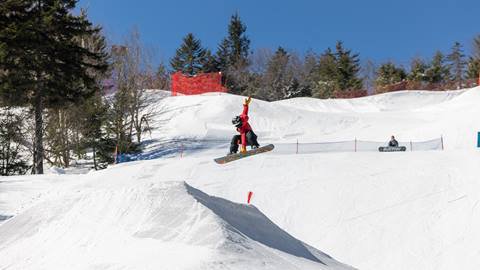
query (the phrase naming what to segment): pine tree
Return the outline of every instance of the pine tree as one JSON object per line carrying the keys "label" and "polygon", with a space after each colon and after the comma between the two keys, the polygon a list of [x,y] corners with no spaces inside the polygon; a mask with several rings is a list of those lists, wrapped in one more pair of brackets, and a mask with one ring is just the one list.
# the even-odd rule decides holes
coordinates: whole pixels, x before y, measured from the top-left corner
{"label": "pine tree", "polygon": [[434,55],[434,56],[430,64],[428,69],[426,71],[426,76],[427,82],[436,84],[440,83],[444,83],[449,80],[450,76],[450,72],[449,68],[445,63],[445,58],[443,54],[439,51],[437,51]]}
{"label": "pine tree", "polygon": [[343,47],[343,43],[339,40],[336,45],[336,52],[335,52],[337,71],[337,78],[338,90],[342,91],[353,90],[360,90],[363,84],[361,78],[359,78],[359,73],[361,69],[359,62],[359,54],[352,54],[351,50],[348,50]]}
{"label": "pine tree", "polygon": [[297,78],[293,77],[285,88],[284,93],[285,93],[283,98],[286,99],[290,98],[303,97],[308,97],[312,96],[310,85],[304,84],[300,84]]}
{"label": "pine tree", "polygon": [[319,59],[318,64],[314,70],[313,78],[314,82],[312,93],[312,97],[321,98],[330,98],[334,96],[334,92],[338,89],[337,77],[338,78],[337,71],[338,73],[336,57],[330,48],[326,48],[328,49],[321,55]]}
{"label": "pine tree", "polygon": [[427,78],[426,72],[429,67],[428,66],[421,58],[415,58],[411,60],[410,71],[407,77],[408,80],[414,82],[424,82]]}
{"label": "pine tree", "polygon": [[462,87],[462,83],[464,76],[465,67],[466,65],[465,56],[462,49],[462,45],[458,42],[455,42],[452,48],[452,49],[451,53],[447,56],[447,58],[449,62],[449,66],[452,73],[452,76],[451,80],[453,80],[456,84],[458,89]]}
{"label": "pine tree", "polygon": [[96,94],[84,102],[80,108],[78,116],[81,120],[82,126],[79,127],[82,135],[84,147],[90,148],[93,155],[94,169],[96,170],[105,168],[108,164],[113,162],[112,158],[112,154],[114,151],[115,144],[113,140],[109,139],[105,131],[105,127],[107,122],[108,111],[108,107],[105,103],[102,96],[100,94]]}
{"label": "pine tree", "polygon": [[225,84],[231,93],[241,94],[250,87],[248,86],[251,75],[247,69],[249,65],[249,55],[250,41],[246,34],[246,25],[241,21],[240,17],[237,13],[232,15],[228,26],[228,34],[217,47],[216,57],[217,67],[223,74]]}
{"label": "pine tree", "polygon": [[305,55],[305,56],[303,60],[303,67],[305,75],[307,81],[311,82],[312,81],[312,77],[314,77],[316,69],[318,63],[318,57],[314,52],[309,50]]}
{"label": "pine tree", "polygon": [[184,37],[182,45],[176,50],[176,55],[172,58],[170,62],[171,66],[174,71],[180,71],[185,74],[191,75],[191,76],[199,73],[203,70],[203,66],[205,62],[207,62],[206,56],[207,52],[201,45],[201,41],[195,38],[192,33],[189,33]]}
{"label": "pine tree", "polygon": [[406,77],[406,73],[404,69],[400,67],[397,67],[394,63],[390,62],[383,64],[378,68],[377,73],[376,85],[379,87],[387,86],[393,84],[403,81]]}
{"label": "pine tree", "polygon": [[467,79],[475,80],[476,82],[479,78],[480,74],[480,59],[475,59],[477,58],[470,57],[467,66],[467,70],[466,75]]}
{"label": "pine tree", "polygon": [[44,108],[63,106],[69,103],[75,103],[84,98],[92,95],[96,89],[95,79],[91,74],[92,70],[106,71],[105,55],[92,52],[82,47],[77,38],[98,33],[101,29],[93,27],[89,21],[83,15],[75,16],[71,12],[75,7],[77,0],[40,0],[36,1],[16,0],[5,0],[0,3],[0,71],[0,92],[10,103],[21,104],[29,104],[34,111],[35,129],[34,158],[34,173],[43,174],[44,147],[43,142],[43,116]]}
{"label": "pine tree", "polygon": [[29,168],[26,160],[23,154],[28,151],[23,144],[23,141],[25,136],[24,131],[24,120],[21,113],[18,111],[14,112],[8,108],[2,107],[0,111],[0,176],[5,176],[17,174],[25,174]]}
{"label": "pine tree", "polygon": [[218,62],[217,61],[216,57],[214,57],[209,49],[206,49],[205,57],[204,57],[202,65],[202,72],[205,73],[217,72],[220,71]]}
{"label": "pine tree", "polygon": [[228,71],[227,70],[231,65],[230,58],[231,52],[231,48],[229,40],[226,38],[222,40],[222,41],[218,46],[216,54],[217,61],[217,65],[220,71],[224,72]]}
{"label": "pine tree", "polygon": [[[232,15],[228,28],[228,35],[220,44],[218,48],[217,54],[218,60],[221,64],[219,64],[223,67],[245,68],[248,64],[248,58],[249,52],[250,42],[249,38],[245,35],[247,27],[241,20],[237,12],[236,14]],[[228,69],[222,69],[222,71],[226,71]]]}

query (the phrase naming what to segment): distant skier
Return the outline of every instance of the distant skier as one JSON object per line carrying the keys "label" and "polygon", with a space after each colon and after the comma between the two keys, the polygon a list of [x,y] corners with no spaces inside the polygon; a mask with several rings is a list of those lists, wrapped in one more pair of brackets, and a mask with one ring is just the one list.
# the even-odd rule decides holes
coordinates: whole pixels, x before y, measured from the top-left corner
{"label": "distant skier", "polygon": [[391,139],[388,144],[389,147],[397,147],[399,146],[398,142],[392,134]]}
{"label": "distant skier", "polygon": [[234,154],[238,152],[239,143],[241,145],[240,152],[245,154],[246,150],[246,146],[249,145],[253,148],[258,148],[259,146],[256,135],[253,131],[251,127],[248,122],[249,119],[248,114],[249,103],[251,102],[251,96],[245,99],[243,106],[243,111],[241,115],[237,116],[232,119],[232,123],[236,128],[240,135],[234,135],[231,142],[230,149],[230,154]]}

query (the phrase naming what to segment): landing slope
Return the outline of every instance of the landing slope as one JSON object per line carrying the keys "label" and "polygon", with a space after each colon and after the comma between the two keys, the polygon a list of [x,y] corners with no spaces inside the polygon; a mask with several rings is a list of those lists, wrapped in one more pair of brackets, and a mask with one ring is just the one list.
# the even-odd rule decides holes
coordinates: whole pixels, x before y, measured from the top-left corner
{"label": "landing slope", "polygon": [[276,225],[255,207],[234,203],[224,199],[210,196],[182,182],[173,181],[158,181],[156,177],[143,173],[138,173],[137,169],[153,168],[139,164],[95,173],[59,184],[39,192],[39,199],[0,225],[0,268],[5,269],[346,269],[353,269],[336,261],[329,256],[296,239]]}

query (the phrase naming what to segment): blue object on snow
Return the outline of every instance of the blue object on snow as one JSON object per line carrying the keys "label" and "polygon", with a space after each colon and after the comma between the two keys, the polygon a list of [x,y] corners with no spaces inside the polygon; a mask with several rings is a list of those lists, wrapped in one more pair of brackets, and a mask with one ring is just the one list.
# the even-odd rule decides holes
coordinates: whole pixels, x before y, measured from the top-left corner
{"label": "blue object on snow", "polygon": [[131,154],[117,154],[117,158],[116,162],[117,164],[120,163],[128,162],[137,160],[138,159],[135,155]]}
{"label": "blue object on snow", "polygon": [[480,132],[478,132],[477,139],[477,147],[480,148]]}

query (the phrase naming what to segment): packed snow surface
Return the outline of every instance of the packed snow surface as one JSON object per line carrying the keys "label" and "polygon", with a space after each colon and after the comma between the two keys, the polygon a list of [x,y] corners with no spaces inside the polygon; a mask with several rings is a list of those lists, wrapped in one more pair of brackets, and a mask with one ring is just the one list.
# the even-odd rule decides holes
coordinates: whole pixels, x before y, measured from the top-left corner
{"label": "packed snow surface", "polygon": [[[289,142],[296,140],[308,142],[349,140],[353,138],[386,141],[392,133],[400,140],[426,140],[443,135],[446,151],[405,152],[399,153],[360,152],[277,155],[274,151],[223,165],[216,164],[212,160],[228,151],[225,147],[209,146],[208,141],[229,139],[233,133],[230,119],[241,112],[242,97],[224,94],[159,98],[152,107],[158,110],[156,122],[159,128],[149,136],[148,152],[163,151],[167,154],[157,159],[119,164],[102,171],[81,175],[55,174],[40,176],[0,177],[0,269],[354,269],[386,269],[393,270],[416,269],[436,270],[459,269],[480,269],[480,181],[480,154],[476,149],[476,134],[480,127],[480,88],[443,92],[404,91],[356,99],[328,100],[300,98],[276,102],[252,101],[250,112],[251,123],[261,144]],[[200,149],[184,149],[168,142],[173,139],[194,140],[207,146]],[[246,204],[247,195],[250,190],[253,194],[251,204]],[[156,97],[164,94],[152,91],[148,95]]]}

